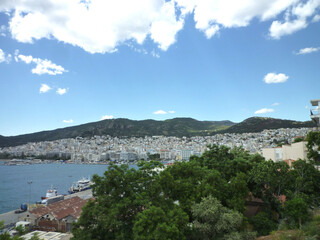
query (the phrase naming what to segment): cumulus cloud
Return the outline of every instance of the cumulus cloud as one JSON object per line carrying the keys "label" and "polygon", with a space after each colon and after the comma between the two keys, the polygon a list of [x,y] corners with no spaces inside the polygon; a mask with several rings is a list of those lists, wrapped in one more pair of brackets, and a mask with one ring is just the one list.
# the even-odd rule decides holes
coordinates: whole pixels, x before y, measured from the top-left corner
{"label": "cumulus cloud", "polygon": [[26,63],[27,64],[33,63],[37,65],[31,70],[32,73],[40,75],[45,74],[54,75],[61,74],[68,71],[62,67],[62,66],[54,64],[49,60],[45,59],[35,58],[30,55],[28,56],[19,54],[19,51],[16,51],[15,54],[15,59],[17,62],[21,61]]}
{"label": "cumulus cloud", "polygon": [[286,82],[289,78],[290,77],[282,73],[277,74],[275,73],[268,73],[264,78],[264,82],[268,84],[275,83],[281,83]]}
{"label": "cumulus cloud", "polygon": [[174,110],[166,111],[162,110],[158,110],[158,111],[153,112],[153,114],[160,115],[170,114],[174,114],[176,112]]}
{"label": "cumulus cloud", "polygon": [[271,38],[278,39],[282,37],[282,36],[291,34],[297,31],[305,28],[312,22],[317,22],[317,16],[316,14],[319,9],[320,5],[320,0],[311,0],[307,1],[297,0],[291,7],[286,10],[285,19],[282,21],[277,20],[272,22],[269,30]]}
{"label": "cumulus cloud", "polygon": [[167,113],[167,112],[163,110],[160,110],[153,112],[153,114],[160,115],[168,114]]}
{"label": "cumulus cloud", "polygon": [[63,123],[73,123],[73,120],[71,119],[67,120],[63,120]]}
{"label": "cumulus cloud", "polygon": [[102,116],[100,120],[112,119],[115,117],[111,115],[105,115],[103,116]]}
{"label": "cumulus cloud", "polygon": [[5,62],[5,63],[9,63],[10,62],[12,57],[11,54],[6,54],[1,48],[0,50],[0,63]]}
{"label": "cumulus cloud", "polygon": [[65,88],[58,88],[56,92],[57,94],[62,95],[66,93],[67,91],[67,89]]}
{"label": "cumulus cloud", "polygon": [[307,47],[309,48],[305,48],[298,50],[300,51],[295,54],[299,55],[308,54],[314,52],[316,52],[320,50],[320,47],[314,48],[316,47]]}
{"label": "cumulus cloud", "polygon": [[277,102],[276,102],[272,104],[272,106],[276,106],[281,105]]}
{"label": "cumulus cloud", "polygon": [[274,109],[263,108],[261,109],[260,109],[254,112],[254,114],[262,114],[274,112]]}
{"label": "cumulus cloud", "polygon": [[50,89],[51,91],[51,87],[50,87],[46,84],[41,84],[41,86],[39,92],[41,93],[45,93],[49,91]]}
{"label": "cumulus cloud", "polygon": [[137,43],[142,44],[148,36],[158,45],[160,49],[165,50],[176,41],[176,34],[183,28],[184,22],[184,18],[176,15],[176,5],[174,0],[169,1],[159,0],[144,0],[136,1],[126,0],[108,1],[100,0],[92,1],[86,0],[82,1],[74,0],[49,0],[45,1],[39,0],[32,0],[28,1],[20,0],[15,1],[5,1],[0,4],[0,11],[11,10],[13,14],[10,19],[9,26],[12,37],[21,42],[30,43],[43,38],[54,39],[80,47],[91,53],[97,53],[114,52],[120,44],[133,40]]}
{"label": "cumulus cloud", "polygon": [[97,0],[93,1],[87,0],[45,0],[21,0],[9,1],[0,1],[0,11],[9,13],[9,25],[8,30],[13,38],[21,42],[30,43],[43,38],[53,39],[79,47],[91,53],[115,52],[118,46],[127,42],[133,41],[142,45],[148,37],[161,49],[165,51],[176,41],[178,32],[183,28],[186,16],[192,14],[197,29],[203,32],[208,39],[214,36],[225,28],[247,27],[254,18],[263,21],[274,19],[269,29],[271,37],[276,39],[304,28],[312,22],[319,21],[320,17],[317,13],[320,4],[318,0],[249,0],[245,1],[233,0],[148,0],[133,1],[129,0],[115,0],[111,1]]}

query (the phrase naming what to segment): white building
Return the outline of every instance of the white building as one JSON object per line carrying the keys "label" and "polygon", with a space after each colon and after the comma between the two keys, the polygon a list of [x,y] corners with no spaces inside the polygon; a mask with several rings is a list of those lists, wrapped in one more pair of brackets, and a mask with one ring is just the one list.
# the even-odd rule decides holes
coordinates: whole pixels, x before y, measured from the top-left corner
{"label": "white building", "polygon": [[275,162],[287,160],[299,160],[297,159],[307,160],[307,155],[308,151],[306,146],[307,142],[303,141],[302,142],[294,143],[290,145],[283,145],[282,147],[272,148],[264,148],[262,149],[262,153],[263,157],[267,160],[271,160]]}

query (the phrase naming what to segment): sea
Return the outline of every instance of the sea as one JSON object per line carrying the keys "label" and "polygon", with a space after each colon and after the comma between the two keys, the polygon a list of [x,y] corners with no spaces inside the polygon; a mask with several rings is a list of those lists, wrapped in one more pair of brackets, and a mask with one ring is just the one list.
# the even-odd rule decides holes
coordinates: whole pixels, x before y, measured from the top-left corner
{"label": "sea", "polygon": [[[14,210],[20,207],[22,203],[34,203],[41,200],[41,197],[46,195],[46,191],[51,188],[56,188],[59,194],[68,194],[68,190],[72,184],[83,178],[90,178],[95,174],[102,176],[104,172],[108,170],[108,165],[78,164],[70,164],[60,163],[44,164],[22,165],[6,166],[3,161],[0,161],[0,214]],[[134,164],[130,167],[136,167]]]}

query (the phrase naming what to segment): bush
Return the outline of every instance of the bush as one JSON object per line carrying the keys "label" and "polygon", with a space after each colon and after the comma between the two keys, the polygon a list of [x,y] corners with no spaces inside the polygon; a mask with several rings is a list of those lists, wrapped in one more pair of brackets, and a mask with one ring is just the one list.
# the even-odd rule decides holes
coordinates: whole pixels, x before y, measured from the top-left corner
{"label": "bush", "polygon": [[266,212],[261,212],[257,214],[257,215],[250,218],[249,221],[253,226],[255,231],[257,231],[259,236],[264,235],[268,235],[271,231],[276,229],[277,228],[277,224],[272,220],[271,215]]}

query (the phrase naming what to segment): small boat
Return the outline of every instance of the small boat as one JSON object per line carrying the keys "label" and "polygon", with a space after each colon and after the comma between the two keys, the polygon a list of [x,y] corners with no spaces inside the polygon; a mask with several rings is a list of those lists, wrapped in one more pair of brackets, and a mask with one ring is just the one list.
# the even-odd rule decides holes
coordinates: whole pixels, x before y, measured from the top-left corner
{"label": "small boat", "polygon": [[52,188],[52,185],[51,188],[47,190],[46,196],[45,197],[41,197],[42,200],[54,197],[58,195],[57,190],[56,188]]}
{"label": "small boat", "polygon": [[92,181],[91,183],[90,179],[87,178],[83,178],[75,183],[73,183],[68,192],[71,194],[74,193],[90,189],[91,187]]}

